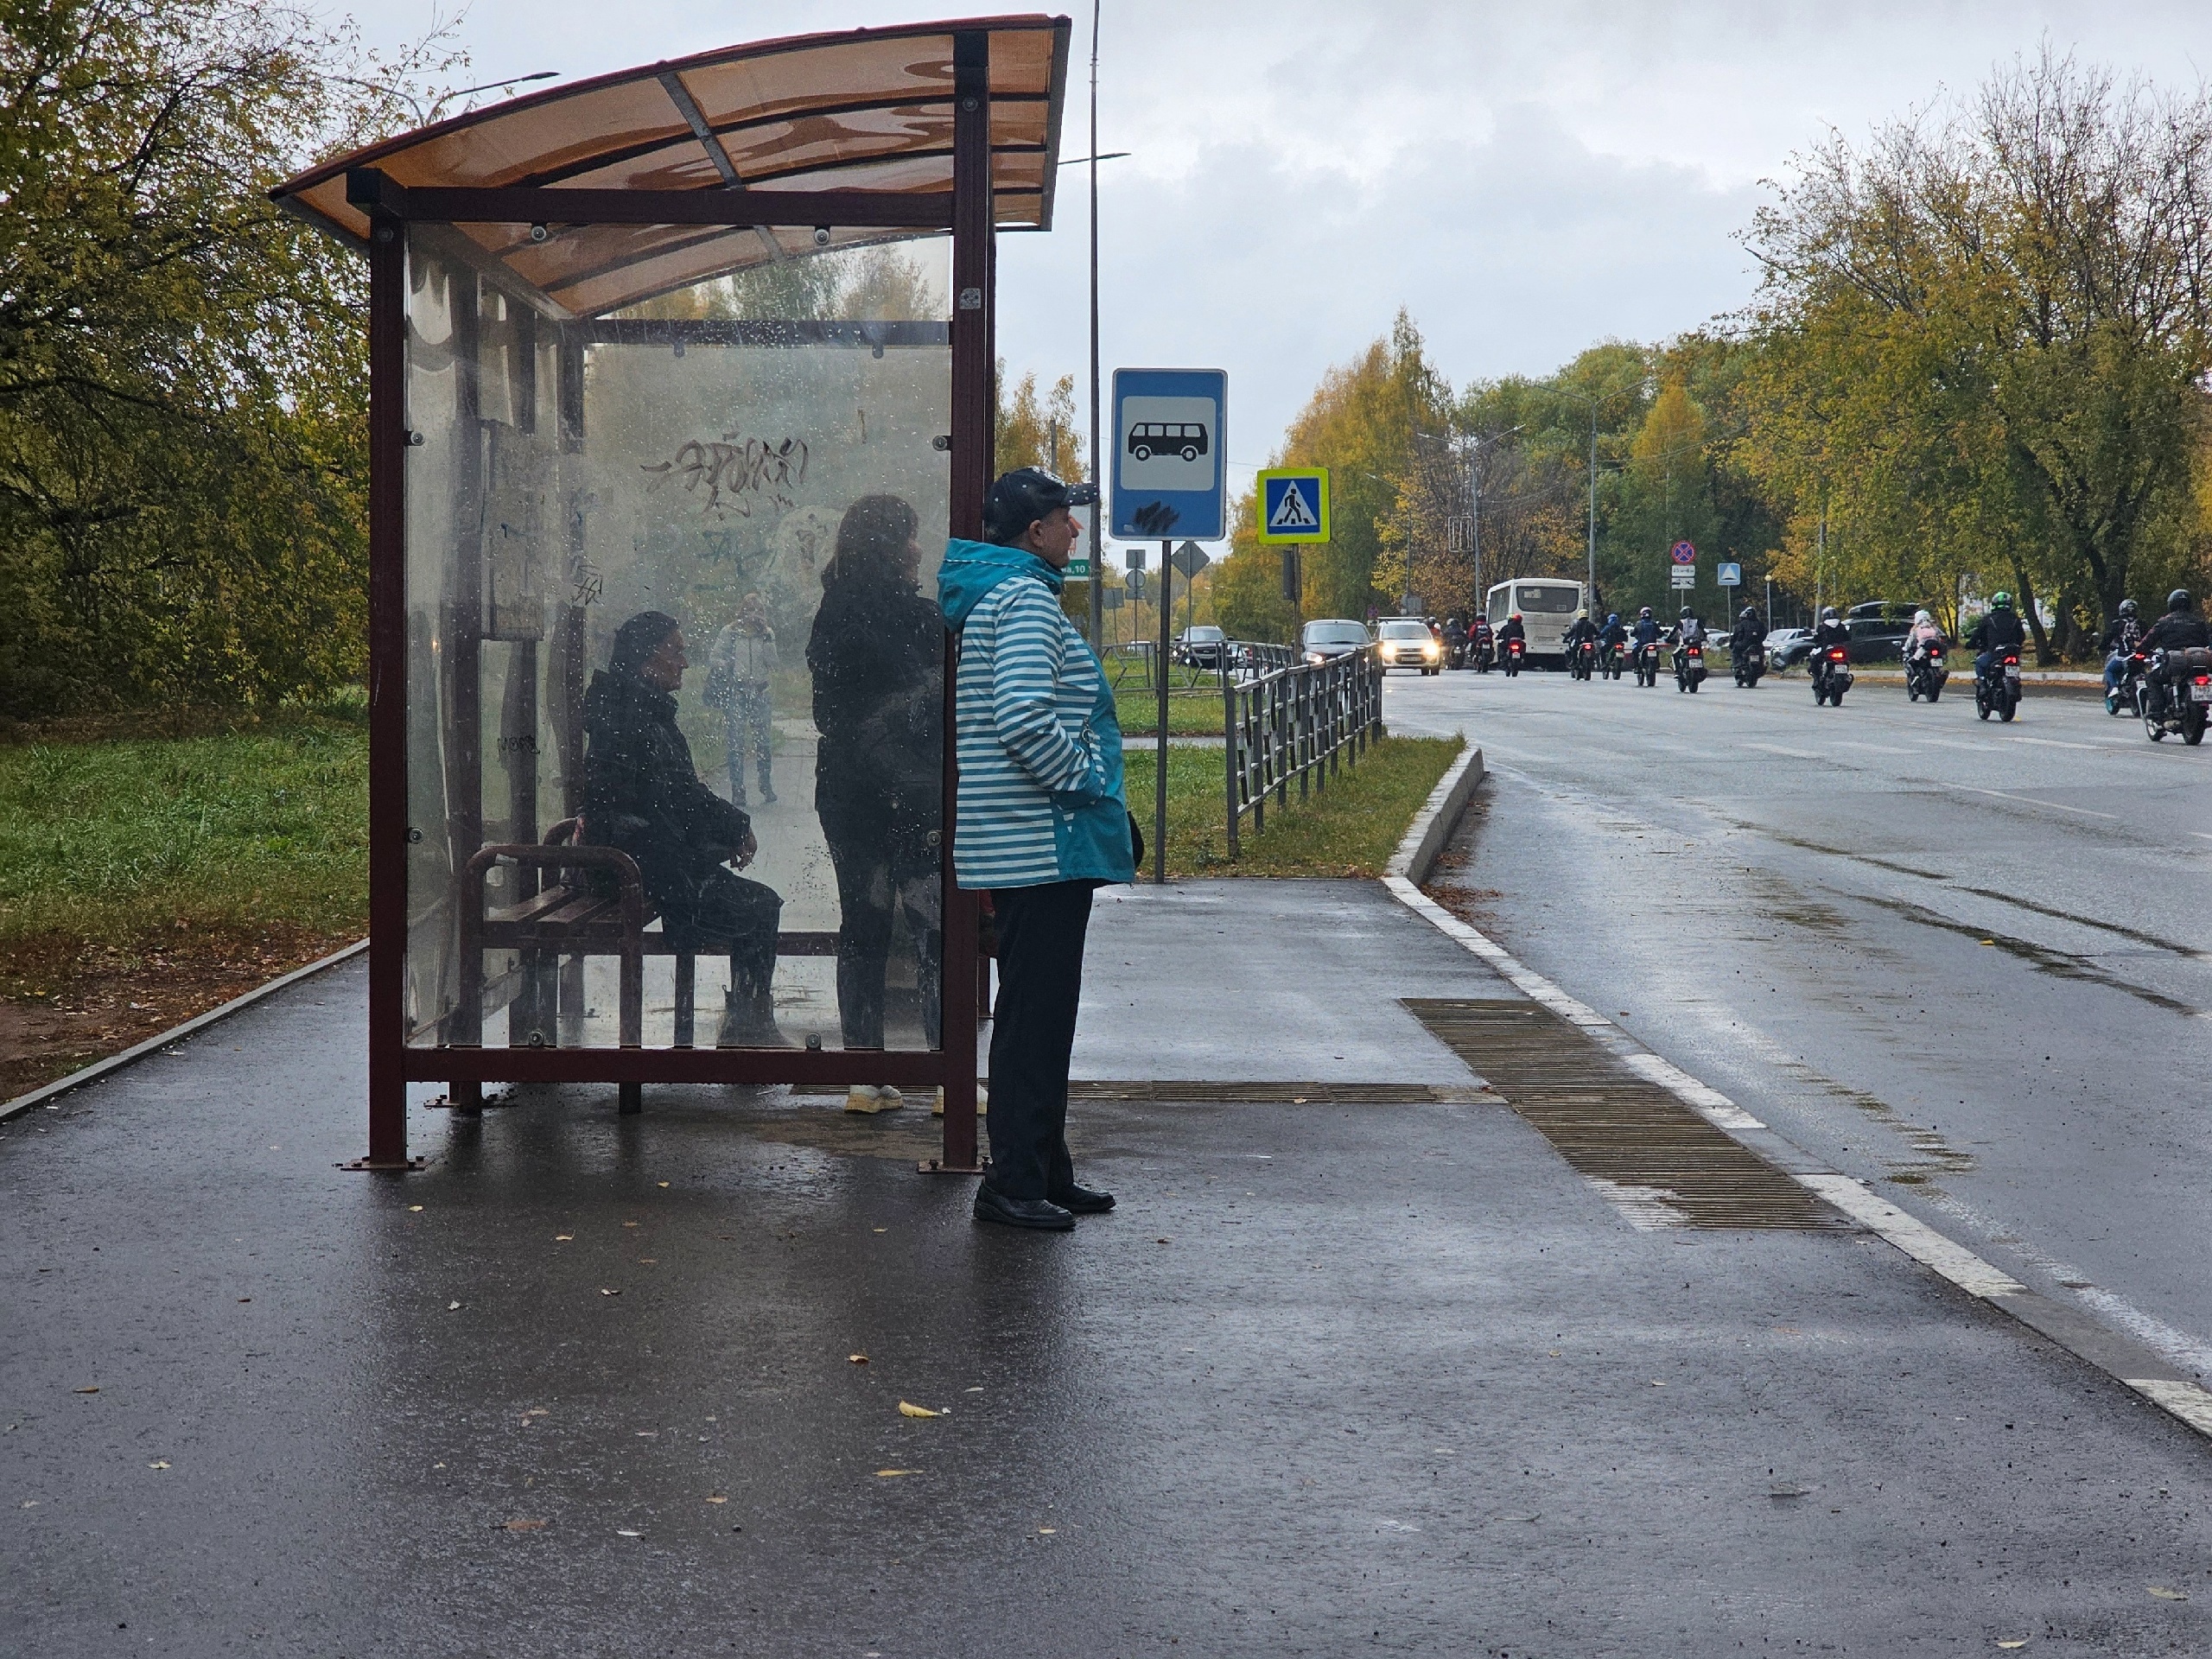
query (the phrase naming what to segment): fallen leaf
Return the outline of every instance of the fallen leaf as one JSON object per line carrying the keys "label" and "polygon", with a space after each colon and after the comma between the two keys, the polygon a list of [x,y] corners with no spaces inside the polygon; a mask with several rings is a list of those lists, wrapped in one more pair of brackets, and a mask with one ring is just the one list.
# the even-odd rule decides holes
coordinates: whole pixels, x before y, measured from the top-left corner
{"label": "fallen leaf", "polygon": [[938,1411],[902,1400],[899,1403],[899,1414],[909,1418],[924,1419],[934,1418],[942,1414]]}
{"label": "fallen leaf", "polygon": [[2027,1645],[2028,1637],[2018,1639],[1999,1639],[1995,1644],[2001,1649],[2018,1649]]}
{"label": "fallen leaf", "polygon": [[671,1183],[664,1180],[658,1183],[658,1186],[664,1189],[670,1186]]}
{"label": "fallen leaf", "polygon": [[1663,1388],[1666,1386],[1664,1382],[1657,1380],[1653,1380],[1649,1385],[1657,1388]]}
{"label": "fallen leaf", "polygon": [[711,1495],[707,1497],[705,1501],[713,1504],[724,1504],[728,1501],[726,1496],[717,1495]]}
{"label": "fallen leaf", "polygon": [[633,1229],[639,1226],[639,1223],[635,1221],[626,1221],[621,1224],[626,1228],[629,1228]]}
{"label": "fallen leaf", "polygon": [[168,1470],[172,1465],[167,1460],[156,1460],[149,1463],[148,1467],[152,1470]]}
{"label": "fallen leaf", "polygon": [[1157,1237],[1155,1242],[1160,1244],[1168,1244],[1172,1243],[1172,1238],[1166,1236]]}
{"label": "fallen leaf", "polygon": [[643,1536],[639,1529],[619,1529],[616,1535],[629,1538],[638,1538]]}
{"label": "fallen leaf", "polygon": [[574,1235],[556,1235],[554,1242],[572,1242]]}
{"label": "fallen leaf", "polygon": [[1047,1527],[1040,1527],[1038,1530],[1041,1535],[1052,1535],[1056,1534],[1057,1529]]}
{"label": "fallen leaf", "polygon": [[620,1289],[601,1287],[600,1294],[604,1297],[611,1297],[619,1296],[621,1293]]}
{"label": "fallen leaf", "polygon": [[657,1265],[657,1258],[639,1258],[639,1263],[643,1265]]}
{"label": "fallen leaf", "polygon": [[533,1418],[550,1415],[550,1409],[543,1408],[534,1408],[527,1409],[524,1415],[530,1418]]}
{"label": "fallen leaf", "polygon": [[544,1518],[510,1518],[501,1525],[503,1529],[515,1533],[529,1532],[544,1529],[548,1523]]}
{"label": "fallen leaf", "polygon": [[100,1389],[97,1384],[75,1388],[73,1392],[83,1395],[93,1395],[100,1392]]}
{"label": "fallen leaf", "polygon": [[869,1357],[864,1352],[854,1352],[848,1356],[849,1363],[858,1365],[865,1365],[869,1363]]}
{"label": "fallen leaf", "polygon": [[422,1212],[424,1209],[423,1205],[418,1204],[408,1206],[410,1212]]}
{"label": "fallen leaf", "polygon": [[876,1477],[885,1478],[901,1477],[923,1471],[914,1469],[893,1468],[876,1471]]}
{"label": "fallen leaf", "polygon": [[879,1227],[872,1230],[875,1234],[882,1234],[887,1233],[888,1230],[886,1228]]}
{"label": "fallen leaf", "polygon": [[459,1311],[462,1309],[463,1304],[458,1300],[453,1300],[448,1303],[448,1311]]}
{"label": "fallen leaf", "polygon": [[2185,1601],[2190,1599],[2187,1592],[2155,1586],[2148,1586],[2150,1594],[2158,1599],[2172,1601]]}
{"label": "fallen leaf", "polygon": [[250,1297],[240,1297],[236,1300],[240,1304],[246,1304],[251,1302],[252,1299]]}

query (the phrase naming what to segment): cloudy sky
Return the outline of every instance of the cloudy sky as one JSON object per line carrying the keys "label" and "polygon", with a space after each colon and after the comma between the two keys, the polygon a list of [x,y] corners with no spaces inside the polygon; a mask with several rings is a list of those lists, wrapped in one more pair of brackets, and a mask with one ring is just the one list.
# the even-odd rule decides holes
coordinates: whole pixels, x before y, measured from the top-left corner
{"label": "cloudy sky", "polygon": [[[1408,307],[1454,385],[1509,372],[1543,374],[1598,339],[1662,339],[1740,306],[1754,286],[1737,233],[1796,151],[1973,86],[1996,65],[2042,42],[2179,90],[2212,73],[2212,5],[2147,0],[2074,3],[1857,3],[1435,4],[1385,0],[1105,0],[1100,51],[1101,149],[1134,153],[1101,168],[1103,364],[1226,367],[1232,474],[1262,465],[1325,368],[1354,355]],[[480,79],[546,68],[575,77],[754,38],[929,17],[927,6],[857,0],[804,8],[744,0],[475,0],[460,31]],[[1084,373],[1087,289],[1086,187],[1075,169],[1061,178],[1058,230],[1002,241],[1001,346],[1014,371]],[[396,43],[428,27],[431,0],[363,0],[353,12],[372,43]],[[1085,99],[1090,11],[1080,10],[1064,155],[1087,155]]]}

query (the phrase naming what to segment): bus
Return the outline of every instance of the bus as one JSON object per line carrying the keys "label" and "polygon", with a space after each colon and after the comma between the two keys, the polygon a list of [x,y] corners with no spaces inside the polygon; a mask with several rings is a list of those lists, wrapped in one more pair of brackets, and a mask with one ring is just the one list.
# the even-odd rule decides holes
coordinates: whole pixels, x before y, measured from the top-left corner
{"label": "bus", "polygon": [[1562,669],[1566,664],[1564,634],[1578,610],[1586,605],[1586,588],[1581,582],[1560,579],[1521,578],[1495,585],[1488,590],[1485,610],[1495,632],[1516,610],[1522,613],[1526,636],[1526,660],[1532,664],[1539,662]]}

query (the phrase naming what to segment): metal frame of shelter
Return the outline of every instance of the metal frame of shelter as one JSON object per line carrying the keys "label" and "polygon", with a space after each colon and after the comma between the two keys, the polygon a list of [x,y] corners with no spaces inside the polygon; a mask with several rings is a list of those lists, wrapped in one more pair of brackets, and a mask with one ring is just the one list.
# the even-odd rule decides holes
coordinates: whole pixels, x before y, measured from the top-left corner
{"label": "metal frame of shelter", "polygon": [[[941,1045],[934,1049],[825,1050],[410,1043],[405,1013],[410,827],[407,588],[408,264],[410,227],[433,221],[454,232],[445,240],[579,361],[585,343],[626,337],[701,338],[757,325],[609,317],[658,294],[823,248],[949,233],[951,240],[950,533],[976,538],[993,468],[995,238],[999,228],[1048,230],[1069,47],[1069,20],[1033,14],[759,41],[641,67],[493,105],[358,151],[296,177],[270,193],[278,204],[366,253],[369,264],[371,906],[368,1150],[357,1169],[407,1170],[407,1084],[445,1081],[457,1104],[480,1101],[485,1082],[583,1082],[622,1084],[626,1103],[643,1083],[942,1085],[945,1095],[942,1169],[977,1169],[978,905],[952,875],[954,650],[946,636]],[[856,336],[913,325],[823,323],[813,333]],[[474,673],[473,642],[457,635],[448,672]]]}

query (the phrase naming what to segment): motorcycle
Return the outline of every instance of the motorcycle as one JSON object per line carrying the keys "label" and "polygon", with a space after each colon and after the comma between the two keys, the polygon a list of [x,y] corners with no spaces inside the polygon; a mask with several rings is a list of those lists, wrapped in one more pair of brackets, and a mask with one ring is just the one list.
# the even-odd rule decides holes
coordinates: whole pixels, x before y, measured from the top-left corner
{"label": "motorcycle", "polygon": [[1583,639],[1576,643],[1571,653],[1568,665],[1571,677],[1577,680],[1588,681],[1593,677],[1597,651],[1594,639]]}
{"label": "motorcycle", "polygon": [[1600,671],[1602,677],[1618,682],[1626,671],[1627,659],[1627,648],[1625,641],[1617,640],[1603,647],[1600,662]]}
{"label": "motorcycle", "polygon": [[1503,663],[1504,671],[1508,677],[1516,677],[1521,668],[1525,650],[1525,641],[1516,639],[1506,642]]}
{"label": "motorcycle", "polygon": [[1455,671],[1465,668],[1468,651],[1468,643],[1464,636],[1456,638],[1446,635],[1446,664]]}
{"label": "motorcycle", "polygon": [[2151,660],[2150,669],[2158,683],[2145,688],[2144,719],[2147,734],[2156,743],[2170,733],[2178,733],[2188,746],[2202,744],[2212,709],[2212,649],[2188,647],[2158,652]]}
{"label": "motorcycle", "polygon": [[1495,652],[1491,639],[1487,634],[1471,639],[1468,648],[1470,660],[1476,671],[1487,673],[1495,662]]}
{"label": "motorcycle", "polygon": [[1838,644],[1826,646],[1814,655],[1811,665],[1816,707],[1827,702],[1840,708],[1845,693],[1854,682],[1847,665],[1848,653],[1846,645]]}
{"label": "motorcycle", "polygon": [[1739,650],[1732,646],[1731,651],[1735,683],[1739,688],[1754,689],[1766,670],[1763,651],[1756,647],[1747,650]]}
{"label": "motorcycle", "polygon": [[1679,691],[1694,693],[1706,677],[1707,672],[1701,644],[1693,644],[1679,647],[1675,654],[1675,675]]}
{"label": "motorcycle", "polygon": [[2104,697],[2108,715],[2117,717],[2142,717],[2147,711],[2146,658],[2139,651],[2120,659],[2120,672],[2118,683]]}
{"label": "motorcycle", "polygon": [[1986,721],[1993,712],[2004,722],[2015,719],[2021,694],[2019,655],[2016,648],[2001,648],[1993,653],[1986,671],[1977,666],[1974,696],[1978,716]]}
{"label": "motorcycle", "polygon": [[1906,682],[1909,701],[1915,702],[1923,699],[1932,704],[1937,702],[1948,677],[1945,651],[1942,646],[1930,645],[1924,652],[1907,657],[1905,660]]}
{"label": "motorcycle", "polygon": [[1637,684],[1646,688],[1656,686],[1658,666],[1658,647],[1656,642],[1648,641],[1637,644],[1632,650],[1631,665]]}

